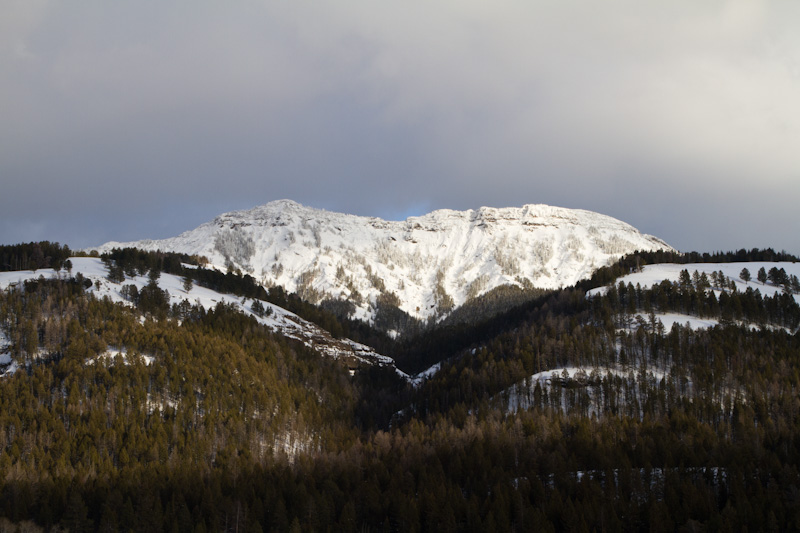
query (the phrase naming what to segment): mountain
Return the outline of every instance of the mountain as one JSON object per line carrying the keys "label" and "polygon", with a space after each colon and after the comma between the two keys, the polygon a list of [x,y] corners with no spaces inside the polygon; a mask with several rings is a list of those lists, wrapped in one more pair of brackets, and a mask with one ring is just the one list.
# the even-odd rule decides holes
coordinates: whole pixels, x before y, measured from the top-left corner
{"label": "mountain", "polygon": [[636,251],[672,250],[666,243],[616,219],[595,212],[530,204],[519,208],[483,208],[464,211],[442,210],[400,221],[390,221],[313,209],[289,200],[281,200],[248,210],[228,213],[174,238],[123,243],[110,242],[99,247],[100,253],[123,247],[179,252],[207,257],[211,264],[221,269],[236,269],[249,274],[266,286],[278,285],[315,303],[330,299],[352,301],[354,318],[373,320],[380,304],[393,305],[417,319],[440,318],[473,298],[503,285],[552,289],[574,284],[622,255]]}

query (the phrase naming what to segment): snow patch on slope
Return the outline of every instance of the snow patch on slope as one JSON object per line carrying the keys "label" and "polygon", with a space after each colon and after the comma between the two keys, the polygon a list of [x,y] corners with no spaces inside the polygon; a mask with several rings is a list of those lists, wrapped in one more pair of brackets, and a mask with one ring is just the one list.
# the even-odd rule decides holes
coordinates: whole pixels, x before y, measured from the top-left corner
{"label": "snow patch on slope", "polygon": [[[389,357],[379,354],[369,347],[348,339],[334,339],[328,332],[317,326],[282,308],[267,302],[261,302],[267,312],[264,317],[252,313],[252,299],[244,299],[233,295],[220,293],[195,284],[188,292],[183,288],[183,277],[162,273],[157,282],[161,289],[168,291],[171,305],[187,301],[191,304],[199,304],[208,311],[221,303],[231,305],[241,312],[254,317],[261,323],[284,336],[300,341],[324,355],[336,358],[344,358],[356,364],[361,363],[385,366],[394,366],[394,360]],[[147,276],[126,277],[125,281],[118,284],[107,280],[108,270],[100,259],[87,257],[71,257],[73,275],[80,273],[86,278],[92,280],[93,284],[89,291],[99,298],[107,297],[115,302],[131,305],[122,295],[122,286],[131,284],[142,290],[149,281]],[[16,285],[21,285],[24,281],[40,277],[53,278],[65,275],[50,269],[27,271],[0,272],[0,290]],[[4,354],[2,344],[4,336],[0,340],[0,357]],[[113,358],[117,353],[108,352],[107,356]],[[397,370],[398,374],[407,377],[403,372]]]}
{"label": "snow patch on slope", "polygon": [[[87,364],[102,363],[106,364],[110,363],[113,364],[118,356],[122,360],[123,364],[128,365],[132,364],[131,360],[133,356],[129,356],[127,349],[123,347],[124,348],[112,348],[105,351],[105,352],[87,360]],[[142,359],[142,362],[147,366],[151,365],[155,359],[153,356],[144,354],[139,354]]]}
{"label": "snow patch on slope", "polygon": [[[647,380],[654,383],[659,382],[667,376],[664,372],[653,369],[643,373],[632,368],[624,368],[619,366],[611,367],[604,366],[591,368],[575,367],[561,367],[533,374],[524,381],[505,390],[501,395],[507,403],[507,410],[511,412],[528,409],[533,405],[534,391],[538,383],[541,389],[550,389],[555,383],[565,387],[574,384],[580,387],[587,387],[590,396],[597,392],[593,390],[604,378],[616,377],[629,378],[636,380]],[[566,405],[562,405],[562,409],[566,411]],[[598,414],[590,409],[590,414]]]}
{"label": "snow patch on slope", "polygon": [[410,380],[411,384],[415,387],[419,387],[426,381],[434,376],[440,371],[442,366],[442,361],[433,365],[427,369],[413,376]]}
{"label": "snow patch on slope", "polygon": [[[762,267],[767,271],[774,267],[779,269],[783,268],[789,276],[794,275],[800,277],[800,263],[780,262],[734,262],[732,263],[697,263],[679,264],[669,263],[649,265],[644,266],[641,271],[622,276],[615,281],[613,285],[624,284],[640,285],[642,289],[647,289],[664,281],[678,283],[681,271],[686,270],[692,275],[696,270],[699,275],[706,274],[710,282],[713,273],[722,272],[728,282],[732,282],[738,292],[743,292],[750,288],[757,290],[764,296],[772,296],[783,291],[783,288],[767,283],[762,283],[754,279],[746,282],[739,277],[743,269],[747,268],[753,278]],[[656,312],[655,316],[668,331],[676,324],[689,327],[695,330],[714,327],[719,324],[719,320],[712,318],[702,318],[673,312],[663,313]],[[606,294],[609,287],[605,286],[587,291],[587,297]],[[649,319],[645,314],[639,313],[634,316],[634,320],[646,323]],[[719,288],[712,286],[712,290],[718,298],[722,292]],[[800,303],[800,295],[793,294],[794,300]]]}
{"label": "snow patch on slope", "polygon": [[[678,283],[681,271],[686,270],[691,274],[697,271],[699,275],[704,273],[710,278],[712,273],[721,271],[728,278],[735,283],[737,291],[744,292],[749,287],[757,289],[765,296],[772,296],[783,291],[783,288],[767,283],[762,283],[754,279],[758,271],[762,267],[767,271],[774,267],[784,269],[789,276],[794,275],[800,277],[800,263],[782,262],[735,262],[731,263],[701,263],[679,264],[670,263],[649,265],[644,266],[641,271],[629,274],[617,279],[615,285],[621,282],[625,284],[632,283],[635,287],[638,283],[644,289],[660,283],[665,280]],[[741,272],[744,267],[748,269],[753,278],[750,282],[745,282],[739,278]],[[589,291],[586,295],[604,294],[609,287],[600,287]],[[800,295],[795,294],[794,298],[800,303]],[[715,290],[717,297],[722,292]]]}
{"label": "snow patch on slope", "polygon": [[[665,331],[670,331],[675,324],[682,327],[687,326],[693,330],[697,330],[711,328],[719,324],[718,320],[711,318],[701,318],[684,314],[671,312],[667,313],[662,313],[656,312],[654,315],[656,320],[660,322],[664,327]],[[631,330],[635,330],[641,324],[646,324],[650,321],[648,315],[642,313],[638,313],[633,316],[634,323],[632,325]]]}
{"label": "snow patch on slope", "polygon": [[18,369],[16,362],[13,361],[11,355],[11,350],[10,341],[2,330],[0,328],[0,377],[13,374]]}

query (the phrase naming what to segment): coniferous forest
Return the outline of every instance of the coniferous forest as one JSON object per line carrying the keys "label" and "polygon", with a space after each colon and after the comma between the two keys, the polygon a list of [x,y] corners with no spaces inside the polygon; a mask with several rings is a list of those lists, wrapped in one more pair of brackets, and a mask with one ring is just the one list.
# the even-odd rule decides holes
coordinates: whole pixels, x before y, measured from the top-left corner
{"label": "coniferous forest", "polygon": [[[635,254],[597,272],[592,280],[559,291],[535,291],[481,315],[473,305],[466,318],[423,327],[397,339],[277,288],[266,290],[246,276],[202,268],[202,258],[118,249],[105,257],[111,280],[150,271],[152,283],[124,305],[94,296],[91,281],[67,271],[56,279],[35,279],[0,292],[0,326],[18,370],[0,379],[0,530],[189,532],[348,531],[787,531],[800,529],[800,310],[789,284],[771,297],[751,288],[740,292],[723,276],[682,274],[680,280],[647,288],[615,282],[620,276],[654,262],[797,261],[769,250],[708,255]],[[441,369],[416,387],[389,367],[360,366],[351,377],[348,366],[283,336],[225,304],[209,310],[190,302],[171,306],[156,284],[161,271],[184,276],[198,285],[278,304],[338,335],[360,340],[395,358],[399,368],[413,373],[439,362]],[[62,267],[71,255],[67,247],[45,243],[0,248],[6,269]],[[655,315],[668,312],[716,319],[716,326],[700,329],[677,323],[667,330]],[[586,290],[602,286],[608,290],[589,297]]]}

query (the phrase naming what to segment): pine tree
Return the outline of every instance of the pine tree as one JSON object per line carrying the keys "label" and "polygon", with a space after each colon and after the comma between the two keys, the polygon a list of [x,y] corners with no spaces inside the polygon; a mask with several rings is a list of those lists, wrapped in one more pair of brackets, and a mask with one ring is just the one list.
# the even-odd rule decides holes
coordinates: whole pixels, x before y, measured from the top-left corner
{"label": "pine tree", "polygon": [[62,524],[71,532],[80,532],[93,530],[93,523],[88,517],[88,509],[79,490],[72,490],[70,493],[65,514],[62,520]]}
{"label": "pine tree", "polygon": [[751,279],[751,273],[746,267],[741,270],[739,278],[740,277],[747,285]]}
{"label": "pine tree", "polygon": [[114,283],[122,283],[125,279],[125,275],[122,267],[116,264],[112,264],[109,268],[109,273],[107,277],[110,282]]}
{"label": "pine tree", "polygon": [[800,280],[797,275],[792,275],[790,280],[791,286],[792,291],[795,293],[800,293]]}
{"label": "pine tree", "polygon": [[787,274],[784,268],[772,267],[769,271],[767,275],[768,280],[773,284],[777,286],[782,286],[787,278]]}

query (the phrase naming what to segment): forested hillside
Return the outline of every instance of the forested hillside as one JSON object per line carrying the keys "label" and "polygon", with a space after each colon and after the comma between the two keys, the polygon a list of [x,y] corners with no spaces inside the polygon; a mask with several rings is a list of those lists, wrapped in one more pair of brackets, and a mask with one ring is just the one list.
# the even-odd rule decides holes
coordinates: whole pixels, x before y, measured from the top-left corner
{"label": "forested hillside", "polygon": [[[347,365],[274,333],[255,317],[223,303],[210,310],[195,304],[162,307],[98,298],[82,276],[64,269],[58,277],[33,279],[0,292],[0,351],[6,375],[0,378],[0,512],[6,524],[88,531],[555,531],[794,530],[800,528],[800,307],[790,285],[742,286],[723,276],[705,277],[687,268],[678,280],[645,286],[614,282],[646,265],[676,258],[638,254],[602,271],[582,286],[532,295],[517,305],[490,305],[492,317],[467,310],[456,320],[396,341],[283,293],[305,315],[382,343],[405,370],[420,370],[436,363],[440,368],[414,387],[389,367],[361,365],[352,377]],[[196,283],[264,294],[245,277],[186,266],[197,259],[120,251],[107,257],[110,276],[174,270]],[[692,321],[702,317],[714,326],[702,328]],[[665,328],[662,317],[683,316]]]}

